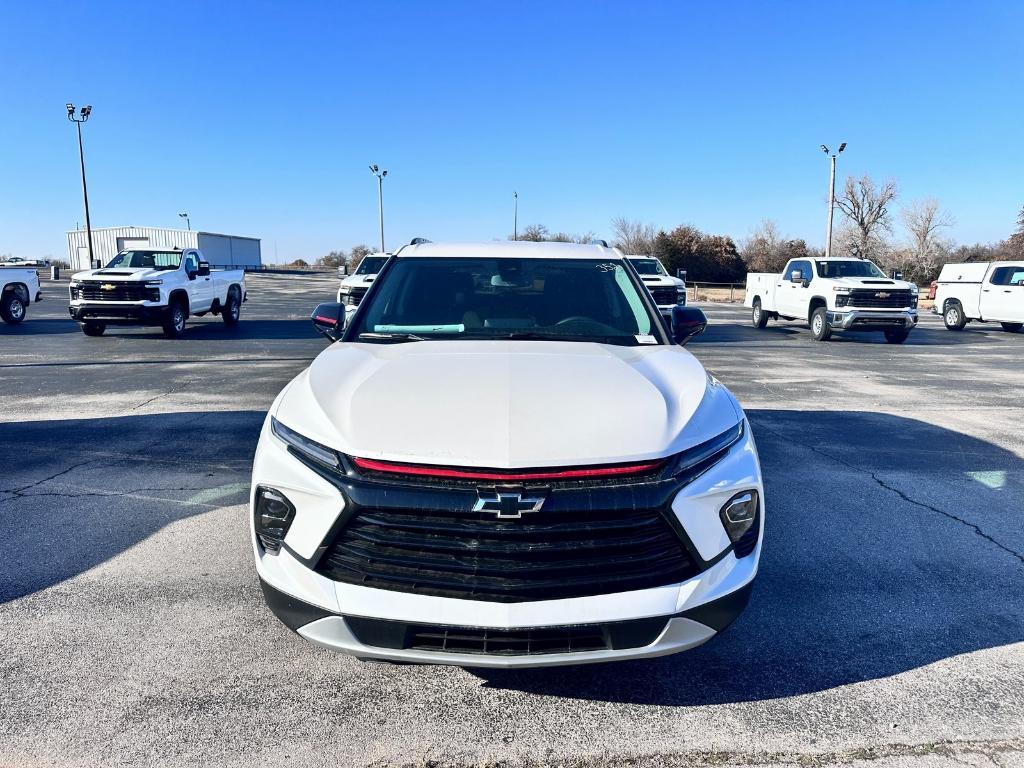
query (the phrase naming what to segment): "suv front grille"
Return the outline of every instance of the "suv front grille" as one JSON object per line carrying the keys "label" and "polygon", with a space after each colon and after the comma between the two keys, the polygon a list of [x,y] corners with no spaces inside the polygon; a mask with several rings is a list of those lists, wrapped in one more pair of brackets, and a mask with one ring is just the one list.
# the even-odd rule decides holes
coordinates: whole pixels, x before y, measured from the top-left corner
{"label": "suv front grille", "polygon": [[664,630],[669,618],[659,617],[611,623],[529,628],[499,629],[427,624],[416,624],[359,617],[344,617],[355,638],[364,645],[382,648],[436,652],[518,656],[582,652],[642,647],[652,644]]}
{"label": "suv front grille", "polygon": [[593,509],[527,512],[517,519],[502,520],[487,511],[359,508],[332,540],[315,568],[319,573],[335,581],[382,589],[473,600],[516,602],[582,597],[649,588],[679,583],[697,574],[698,567],[665,517],[655,509]]}
{"label": "suv front grille", "polygon": [[850,292],[846,306],[853,308],[906,308],[912,306],[912,295],[910,291],[900,290],[893,290],[855,289]]}
{"label": "suv front grille", "polygon": [[673,287],[649,287],[649,291],[654,299],[656,305],[660,306],[673,305],[677,303],[677,290]]}
{"label": "suv front grille", "polygon": [[[141,283],[133,282],[92,282],[82,282],[80,289],[72,289],[72,299],[76,298],[90,301],[132,301],[159,300],[159,288],[148,288]],[[156,299],[151,298],[155,292]],[[111,286],[106,289],[102,286]]]}

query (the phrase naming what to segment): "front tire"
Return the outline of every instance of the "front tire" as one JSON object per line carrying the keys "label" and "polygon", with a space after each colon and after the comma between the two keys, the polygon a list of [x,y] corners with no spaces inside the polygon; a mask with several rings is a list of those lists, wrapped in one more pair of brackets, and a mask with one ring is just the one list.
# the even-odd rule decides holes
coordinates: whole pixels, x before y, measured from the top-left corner
{"label": "front tire", "polygon": [[106,327],[105,324],[93,322],[84,322],[79,324],[83,333],[86,336],[94,337],[103,336]]}
{"label": "front tire", "polygon": [[827,321],[827,311],[825,307],[818,307],[812,314],[810,324],[812,335],[816,341],[829,341],[832,332]]}
{"label": "front tire", "polygon": [[890,330],[885,330],[884,333],[886,341],[891,344],[901,344],[909,337],[909,331],[902,329],[892,329]]}
{"label": "front tire", "polygon": [[180,338],[184,330],[186,319],[186,313],[182,302],[176,300],[169,309],[167,318],[163,324],[163,333],[166,338],[173,339]]}
{"label": "front tire", "polygon": [[1012,333],[1020,332],[1023,327],[1024,329],[1024,323],[1010,322],[1003,322],[1001,323],[1003,330]]}
{"label": "front tire", "polygon": [[944,324],[947,329],[955,331],[961,331],[965,326],[967,321],[961,305],[957,302],[953,302],[946,307],[943,316]]}
{"label": "front tire", "polygon": [[769,318],[767,313],[763,309],[760,299],[755,299],[752,308],[752,322],[753,326],[759,329],[763,329],[767,326]]}
{"label": "front tire", "polygon": [[226,303],[221,310],[221,315],[225,326],[230,327],[237,325],[240,315],[240,300],[235,290],[230,290],[227,299]]}
{"label": "front tire", "polygon": [[24,320],[26,312],[26,307],[24,301],[13,291],[4,295],[0,302],[0,317],[7,323],[13,325],[19,324]]}

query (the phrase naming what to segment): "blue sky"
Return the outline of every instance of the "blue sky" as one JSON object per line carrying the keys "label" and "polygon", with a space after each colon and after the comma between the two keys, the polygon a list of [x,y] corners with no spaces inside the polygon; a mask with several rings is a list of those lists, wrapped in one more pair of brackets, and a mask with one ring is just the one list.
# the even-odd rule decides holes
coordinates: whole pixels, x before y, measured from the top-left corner
{"label": "blue sky", "polygon": [[610,235],[610,219],[621,214],[668,228],[684,222],[741,239],[763,218],[775,219],[784,233],[820,245],[824,237],[827,162],[817,145],[849,142],[839,173],[897,179],[902,202],[934,195],[957,217],[952,236],[964,243],[1006,237],[1024,201],[1024,3],[618,3],[341,3],[289,2],[61,3],[2,0],[0,38],[0,254],[64,256],[64,232],[83,219],[74,130],[65,117],[65,101],[94,105],[85,133],[93,225],[179,226],[178,211],[188,210],[195,228],[262,237],[265,260],[307,258],[377,239],[376,185],[366,165],[374,161],[390,171],[384,187],[389,249],[414,236],[455,240],[504,238],[512,229],[512,190],[520,192],[520,223],[542,222],[553,230]]}

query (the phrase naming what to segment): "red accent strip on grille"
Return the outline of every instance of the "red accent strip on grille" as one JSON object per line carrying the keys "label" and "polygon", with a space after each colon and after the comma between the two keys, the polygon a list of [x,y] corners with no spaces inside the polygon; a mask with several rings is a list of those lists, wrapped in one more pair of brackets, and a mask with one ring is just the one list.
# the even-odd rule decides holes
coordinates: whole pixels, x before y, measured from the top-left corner
{"label": "red accent strip on grille", "polygon": [[633,464],[558,470],[517,471],[511,470],[507,472],[434,467],[421,465],[410,465],[352,457],[353,462],[359,469],[396,474],[477,480],[501,481],[552,480],[592,478],[642,474],[657,470],[664,465],[665,459]]}

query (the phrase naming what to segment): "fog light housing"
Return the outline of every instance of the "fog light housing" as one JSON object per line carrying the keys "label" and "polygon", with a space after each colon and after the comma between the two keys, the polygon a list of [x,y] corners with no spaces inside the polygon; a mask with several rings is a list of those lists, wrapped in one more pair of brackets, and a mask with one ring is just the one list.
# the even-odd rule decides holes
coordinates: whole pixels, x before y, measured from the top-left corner
{"label": "fog light housing", "polygon": [[[759,496],[757,490],[748,490],[736,494],[720,509],[720,518],[732,543],[736,545],[737,557],[747,554],[753,550],[753,546],[747,547],[747,538],[751,538],[756,544],[757,532],[755,525],[758,519],[759,505]],[[743,555],[739,553],[741,543],[745,551]],[[747,537],[747,533],[752,533],[753,537]]]}
{"label": "fog light housing", "polygon": [[295,509],[293,505],[283,493],[271,488],[257,487],[254,509],[254,525],[256,534],[263,548],[267,553],[276,554],[280,551],[281,545],[294,519]]}

